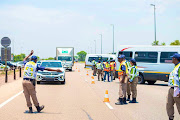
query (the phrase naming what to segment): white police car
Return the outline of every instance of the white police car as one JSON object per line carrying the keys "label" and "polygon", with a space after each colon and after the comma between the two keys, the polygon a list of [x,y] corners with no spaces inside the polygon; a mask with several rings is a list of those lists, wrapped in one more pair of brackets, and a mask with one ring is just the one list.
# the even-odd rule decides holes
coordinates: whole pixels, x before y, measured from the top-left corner
{"label": "white police car", "polygon": [[41,61],[40,67],[41,66],[42,66],[46,68],[56,69],[60,69],[62,72],[49,71],[43,70],[45,71],[38,71],[36,81],[37,79],[37,84],[40,84],[40,82],[60,82],[61,84],[65,84],[65,71],[62,65],[61,61],[53,60],[47,60],[45,61]]}

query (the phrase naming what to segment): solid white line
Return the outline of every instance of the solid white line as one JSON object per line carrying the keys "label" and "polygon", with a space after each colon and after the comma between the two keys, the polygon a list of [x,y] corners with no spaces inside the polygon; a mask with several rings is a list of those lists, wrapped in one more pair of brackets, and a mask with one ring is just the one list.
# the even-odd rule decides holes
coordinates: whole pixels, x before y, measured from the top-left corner
{"label": "solid white line", "polygon": [[107,102],[104,103],[110,108],[108,109],[113,109],[113,107]]}
{"label": "solid white line", "polygon": [[21,91],[7,100],[1,104],[0,103],[0,108],[1,108],[9,102],[11,101],[18,96],[23,93],[23,90]]}

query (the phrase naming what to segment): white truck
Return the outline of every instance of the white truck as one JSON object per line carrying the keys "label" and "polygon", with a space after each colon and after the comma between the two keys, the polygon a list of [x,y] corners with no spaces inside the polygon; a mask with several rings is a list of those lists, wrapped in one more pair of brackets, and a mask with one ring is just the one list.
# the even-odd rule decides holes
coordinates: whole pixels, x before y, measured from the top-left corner
{"label": "white truck", "polygon": [[56,60],[58,60],[62,61],[62,66],[63,64],[64,69],[71,71],[72,71],[72,68],[74,64],[74,47],[57,47],[56,50]]}

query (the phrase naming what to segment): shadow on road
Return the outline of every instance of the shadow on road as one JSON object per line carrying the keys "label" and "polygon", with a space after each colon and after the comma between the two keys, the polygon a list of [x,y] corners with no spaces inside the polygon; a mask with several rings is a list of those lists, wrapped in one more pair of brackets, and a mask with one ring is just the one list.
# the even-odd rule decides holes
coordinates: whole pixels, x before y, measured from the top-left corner
{"label": "shadow on road", "polygon": [[59,82],[42,82],[39,84],[36,85],[64,85],[66,84],[62,84]]}
{"label": "shadow on road", "polygon": [[37,111],[32,113],[29,113],[27,109],[24,113],[27,114],[63,114],[61,113],[54,113],[46,112],[42,112],[38,113]]}

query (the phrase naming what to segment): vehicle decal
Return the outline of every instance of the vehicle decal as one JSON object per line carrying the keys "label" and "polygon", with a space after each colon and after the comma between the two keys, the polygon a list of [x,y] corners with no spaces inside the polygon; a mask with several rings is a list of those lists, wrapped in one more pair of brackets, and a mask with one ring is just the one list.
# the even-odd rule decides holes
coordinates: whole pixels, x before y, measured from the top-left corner
{"label": "vehicle decal", "polygon": [[124,51],[130,48],[131,48],[133,47],[128,47],[123,49],[120,51]]}
{"label": "vehicle decal", "polygon": [[142,71],[145,73],[153,73],[166,74],[170,74],[170,72],[162,72],[150,71]]}

